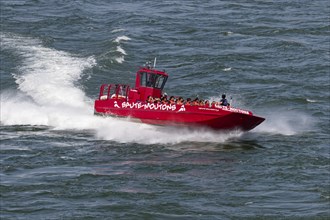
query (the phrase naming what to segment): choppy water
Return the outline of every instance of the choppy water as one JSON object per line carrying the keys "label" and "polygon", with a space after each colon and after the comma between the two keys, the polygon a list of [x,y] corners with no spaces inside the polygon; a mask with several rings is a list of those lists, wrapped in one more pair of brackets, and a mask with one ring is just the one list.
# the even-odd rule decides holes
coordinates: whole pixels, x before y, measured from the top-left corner
{"label": "choppy water", "polygon": [[[219,1],[215,0],[195,1],[96,1],[2,0],[0,4],[1,12],[1,154],[0,191],[1,219],[284,219],[325,219],[330,218],[330,36],[330,2],[325,0],[307,1]],[[133,84],[135,72],[141,64],[155,57],[159,69],[164,69],[171,75],[166,87],[167,94],[218,99],[224,91],[232,98],[234,106],[250,110],[267,119],[264,123],[248,133],[232,132],[226,133],[203,130],[174,129],[93,117],[93,101],[98,95],[99,85],[110,82]]]}

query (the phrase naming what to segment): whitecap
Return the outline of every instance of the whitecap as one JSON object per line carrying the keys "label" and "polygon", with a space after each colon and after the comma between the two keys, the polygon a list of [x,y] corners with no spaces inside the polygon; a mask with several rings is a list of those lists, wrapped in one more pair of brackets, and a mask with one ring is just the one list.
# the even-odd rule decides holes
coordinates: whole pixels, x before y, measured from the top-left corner
{"label": "whitecap", "polygon": [[123,63],[125,61],[124,56],[119,56],[121,57],[117,57],[115,58],[116,62],[121,63]]}
{"label": "whitecap", "polygon": [[313,103],[318,102],[316,100],[308,99],[305,100],[308,102]]}
{"label": "whitecap", "polygon": [[119,36],[113,41],[119,43],[122,41],[127,41],[132,39],[124,35],[123,36]]}
{"label": "whitecap", "polygon": [[125,29],[118,28],[120,29],[115,29],[112,31],[111,32],[111,33],[115,33],[125,31]]}
{"label": "whitecap", "polygon": [[116,51],[117,51],[124,55],[127,55],[125,50],[119,46],[118,45]]}
{"label": "whitecap", "polygon": [[131,40],[130,38],[124,35],[122,36],[118,36],[113,42],[117,43],[118,44],[116,48],[116,51],[122,54],[123,55],[115,58],[115,59],[117,63],[123,63],[125,60],[125,55],[127,55],[126,51],[122,48],[121,43],[122,41],[126,41]]}
{"label": "whitecap", "polygon": [[228,36],[228,35],[232,35],[234,33],[230,31],[227,31],[223,33],[223,35]]}

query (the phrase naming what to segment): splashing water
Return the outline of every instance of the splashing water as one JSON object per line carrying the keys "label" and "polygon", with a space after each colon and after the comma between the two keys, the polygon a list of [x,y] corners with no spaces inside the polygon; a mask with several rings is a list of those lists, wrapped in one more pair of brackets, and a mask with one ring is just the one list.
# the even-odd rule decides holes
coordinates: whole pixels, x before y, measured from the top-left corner
{"label": "splashing water", "polygon": [[85,100],[85,93],[73,84],[79,80],[84,70],[91,67],[96,64],[94,57],[82,58],[74,57],[68,53],[43,47],[40,42],[34,39],[14,36],[13,38],[10,38],[5,35],[2,35],[2,46],[6,49],[13,49],[23,60],[22,66],[19,69],[19,73],[13,74],[19,89],[21,91],[33,99],[34,102],[43,106],[58,105],[75,106],[86,107]]}
{"label": "splashing water", "polygon": [[266,121],[264,122],[253,130],[254,132],[263,133],[268,133],[286,135],[294,135],[308,130],[313,126],[313,122],[312,118],[304,113],[291,111],[290,112],[279,109],[277,110],[273,109],[274,113],[266,115]]}

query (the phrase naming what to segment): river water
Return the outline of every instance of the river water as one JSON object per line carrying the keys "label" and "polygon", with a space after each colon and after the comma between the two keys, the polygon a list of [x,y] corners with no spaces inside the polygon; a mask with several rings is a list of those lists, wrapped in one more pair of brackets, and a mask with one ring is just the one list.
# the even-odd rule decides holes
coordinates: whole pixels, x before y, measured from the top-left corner
{"label": "river water", "polygon": [[[225,1],[211,0],[181,1],[83,0],[79,1],[31,0],[1,0],[1,49],[0,58],[1,86],[0,219],[330,219],[330,2],[325,0],[275,1]],[[218,132],[201,129],[185,129],[158,127],[109,118],[93,116],[93,102],[97,97],[101,83],[127,83],[133,85],[138,67],[157,56],[157,67],[169,73],[170,77],[165,88],[169,95],[220,100],[221,93],[226,93],[235,107],[251,110],[267,120],[250,132],[243,133],[238,131]]]}

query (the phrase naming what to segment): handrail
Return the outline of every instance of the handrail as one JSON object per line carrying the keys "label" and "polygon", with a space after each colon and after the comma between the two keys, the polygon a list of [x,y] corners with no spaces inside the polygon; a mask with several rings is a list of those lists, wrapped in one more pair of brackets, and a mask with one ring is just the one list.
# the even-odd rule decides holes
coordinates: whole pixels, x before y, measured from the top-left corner
{"label": "handrail", "polygon": [[[128,94],[130,89],[130,86],[125,84],[104,84],[100,86],[99,100],[107,100],[113,98],[117,99],[120,98],[124,98],[127,102],[128,98]],[[111,89],[114,88],[113,94],[111,94]],[[106,94],[104,94],[105,92],[106,90]]]}

